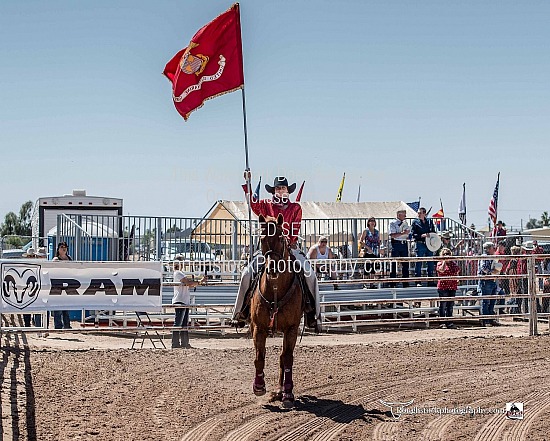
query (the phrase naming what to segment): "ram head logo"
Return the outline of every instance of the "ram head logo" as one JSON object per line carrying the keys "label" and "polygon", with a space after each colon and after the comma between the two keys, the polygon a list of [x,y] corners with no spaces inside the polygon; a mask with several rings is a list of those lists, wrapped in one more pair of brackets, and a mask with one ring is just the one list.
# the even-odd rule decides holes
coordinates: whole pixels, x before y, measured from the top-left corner
{"label": "ram head logo", "polygon": [[23,309],[32,303],[37,299],[41,286],[41,266],[32,264],[3,264],[1,273],[2,275],[2,299],[8,304],[18,309]]}

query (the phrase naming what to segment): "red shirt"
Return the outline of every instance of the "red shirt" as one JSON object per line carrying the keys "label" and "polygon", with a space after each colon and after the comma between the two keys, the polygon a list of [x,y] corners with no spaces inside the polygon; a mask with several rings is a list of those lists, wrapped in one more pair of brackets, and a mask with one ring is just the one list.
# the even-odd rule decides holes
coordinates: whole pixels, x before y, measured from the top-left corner
{"label": "red shirt", "polygon": [[[509,263],[509,260],[506,259],[502,259],[498,261],[503,265],[501,272],[503,275],[506,271]],[[495,253],[495,255],[506,255],[506,252],[500,253],[498,249],[497,250]]]}
{"label": "red shirt", "polygon": [[[251,210],[257,215],[270,216],[276,218],[279,214],[283,214],[283,233],[289,240],[292,245],[297,242],[301,225],[302,215],[302,210],[300,204],[288,201],[286,204],[277,204],[272,201],[267,199],[257,200],[253,197],[251,200]],[[243,186],[245,189],[246,194],[246,187]]]}
{"label": "red shirt", "polygon": [[[456,276],[460,274],[460,269],[456,262],[452,261],[438,262],[436,269],[438,276]],[[437,289],[441,290],[445,290],[456,291],[458,287],[458,280],[454,279],[447,279],[443,280],[439,280],[437,285]],[[446,263],[446,267],[442,268],[444,263]]]}

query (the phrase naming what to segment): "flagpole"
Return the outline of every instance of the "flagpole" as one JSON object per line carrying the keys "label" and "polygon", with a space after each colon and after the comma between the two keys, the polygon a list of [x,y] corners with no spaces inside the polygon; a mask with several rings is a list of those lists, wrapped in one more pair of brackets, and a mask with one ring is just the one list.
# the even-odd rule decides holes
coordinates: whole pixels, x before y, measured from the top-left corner
{"label": "flagpole", "polygon": [[249,161],[248,141],[247,132],[246,104],[245,99],[245,90],[243,85],[242,90],[242,98],[243,120],[244,137],[245,157],[245,164],[247,193],[249,195],[248,204],[248,213],[249,235],[249,261],[251,261],[254,250],[252,230],[252,221],[251,198],[253,197],[251,185],[251,181]]}

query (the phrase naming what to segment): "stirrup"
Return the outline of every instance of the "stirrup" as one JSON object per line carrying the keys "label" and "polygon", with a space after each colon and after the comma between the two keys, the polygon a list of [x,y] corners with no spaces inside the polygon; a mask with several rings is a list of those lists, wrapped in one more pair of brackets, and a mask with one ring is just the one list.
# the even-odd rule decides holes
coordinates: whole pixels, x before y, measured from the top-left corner
{"label": "stirrup", "polygon": [[244,315],[242,311],[237,313],[236,313],[230,322],[230,325],[237,328],[242,328],[247,325],[248,318]]}
{"label": "stirrup", "polygon": [[245,322],[247,321],[234,319],[230,321],[230,325],[231,327],[240,328],[244,328],[246,325],[247,323]]}

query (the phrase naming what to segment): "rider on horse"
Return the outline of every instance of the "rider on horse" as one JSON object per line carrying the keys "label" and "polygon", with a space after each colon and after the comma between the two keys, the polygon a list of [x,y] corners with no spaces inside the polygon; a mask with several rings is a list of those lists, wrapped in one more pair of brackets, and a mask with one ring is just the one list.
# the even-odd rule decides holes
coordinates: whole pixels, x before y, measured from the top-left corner
{"label": "rider on horse", "polygon": [[[300,204],[289,200],[289,195],[296,189],[296,183],[289,186],[286,177],[275,177],[273,186],[265,185],[266,190],[273,195],[271,199],[257,200],[254,196],[250,197],[251,210],[257,215],[270,216],[275,218],[281,213],[284,221],[283,227],[284,233],[288,240],[291,248],[291,252],[295,259],[300,263],[302,285],[306,299],[306,326],[319,330],[319,290],[316,276],[305,256],[297,245],[298,237],[301,225],[302,211]],[[242,326],[249,318],[249,302],[253,279],[260,273],[261,265],[258,261],[260,254],[259,252],[243,271],[234,310],[233,321],[237,326]],[[245,179],[250,180],[250,170],[245,170]],[[246,194],[249,186],[243,186]]]}

